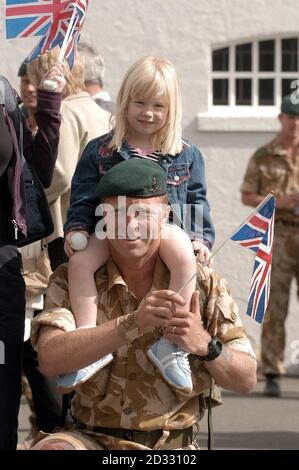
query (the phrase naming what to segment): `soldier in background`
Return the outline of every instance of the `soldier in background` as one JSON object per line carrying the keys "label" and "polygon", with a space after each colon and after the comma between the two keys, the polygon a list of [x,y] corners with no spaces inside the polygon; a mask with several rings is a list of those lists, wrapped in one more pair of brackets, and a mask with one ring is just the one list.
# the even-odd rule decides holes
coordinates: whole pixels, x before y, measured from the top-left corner
{"label": "soldier in background", "polygon": [[299,104],[292,103],[292,96],[285,96],[282,102],[279,118],[281,125],[280,133],[269,143],[256,151],[251,158],[241,187],[242,201],[245,205],[256,207],[270,191],[276,196],[277,208],[275,222],[270,298],[262,330],[261,351],[261,366],[266,379],[264,394],[268,396],[280,396],[280,390],[279,377],[286,372],[283,364],[285,344],[285,323],[288,311],[291,281],[295,278],[299,287]]}

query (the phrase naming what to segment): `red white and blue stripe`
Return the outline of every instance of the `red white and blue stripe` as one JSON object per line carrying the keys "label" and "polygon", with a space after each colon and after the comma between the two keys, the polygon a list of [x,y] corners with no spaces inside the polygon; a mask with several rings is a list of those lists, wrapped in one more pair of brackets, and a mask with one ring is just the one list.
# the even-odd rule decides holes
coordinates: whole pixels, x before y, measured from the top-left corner
{"label": "red white and blue stripe", "polygon": [[273,195],[269,194],[259,206],[255,213],[249,217],[245,223],[230,237],[239,244],[252,250],[256,253],[254,267],[251,282],[247,312],[250,317],[254,318],[257,322],[262,323],[269,300],[273,242],[275,207],[275,199]]}
{"label": "red white and blue stripe", "polygon": [[[54,19],[70,2],[70,0],[6,0],[6,36],[8,39],[44,35],[54,21]],[[70,13],[66,16],[69,17]]]}
{"label": "red white and blue stripe", "polygon": [[57,46],[61,46],[65,37],[70,21],[74,13],[76,17],[75,26],[68,42],[65,57],[72,67],[75,52],[80,33],[83,26],[88,0],[35,0],[31,1],[27,0],[6,0],[6,38],[21,38],[33,36],[42,36],[36,47],[27,58],[25,62],[29,62],[35,59],[40,55]]}

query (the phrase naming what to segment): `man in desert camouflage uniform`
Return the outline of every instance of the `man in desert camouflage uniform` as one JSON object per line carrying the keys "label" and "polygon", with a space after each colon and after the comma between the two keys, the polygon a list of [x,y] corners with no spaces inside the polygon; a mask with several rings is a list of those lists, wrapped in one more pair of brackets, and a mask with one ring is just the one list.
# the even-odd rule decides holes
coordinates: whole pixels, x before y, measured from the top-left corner
{"label": "man in desert camouflage uniform", "polygon": [[292,102],[291,96],[287,96],[283,99],[279,118],[281,125],[281,131],[270,143],[257,150],[251,158],[241,188],[243,204],[256,207],[269,192],[273,192],[276,197],[277,208],[275,222],[270,298],[263,326],[262,335],[261,364],[262,369],[266,377],[266,384],[264,392],[265,396],[280,396],[279,376],[285,373],[283,362],[285,343],[285,321],[287,316],[291,282],[295,277],[299,287],[299,105]]}
{"label": "man in desert camouflage uniform", "polygon": [[[145,160],[136,158],[118,164],[103,176],[98,188],[102,202],[112,205],[116,213],[125,208],[125,225],[135,232],[136,239],[109,236],[110,261],[96,273],[95,278],[99,297],[97,327],[77,330],[70,306],[68,291],[67,266],[61,266],[53,276],[48,290],[45,309],[34,321],[32,340],[38,347],[40,366],[45,374],[58,375],[83,367],[112,352],[115,360],[78,387],[71,404],[76,430],[53,434],[38,442],[34,448],[38,450],[69,449],[127,450],[132,449],[197,449],[192,430],[205,412],[205,395],[214,384],[242,393],[250,392],[256,383],[256,360],[233,300],[224,281],[209,267],[198,267],[198,291],[193,294],[191,311],[183,306],[184,301],[180,295],[167,289],[170,276],[168,270],[159,257],[160,228],[168,213],[165,172],[156,162],[147,163],[144,170]],[[193,380],[193,391],[188,393],[169,385],[145,353],[163,332],[166,338],[191,353],[189,357]],[[138,221],[135,213],[126,211],[133,203],[146,209],[147,230],[144,238],[139,234],[144,220]],[[213,337],[222,347],[212,354],[211,343]],[[126,195],[124,207],[116,195]],[[154,221],[158,230],[153,231]]]}

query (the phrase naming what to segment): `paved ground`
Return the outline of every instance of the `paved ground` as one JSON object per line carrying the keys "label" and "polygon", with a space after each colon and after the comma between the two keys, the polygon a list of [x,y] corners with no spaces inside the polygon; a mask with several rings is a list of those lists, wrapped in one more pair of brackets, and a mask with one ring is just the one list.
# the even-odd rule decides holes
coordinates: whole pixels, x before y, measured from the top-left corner
{"label": "paved ground", "polygon": [[[213,424],[215,435],[215,449],[299,449],[299,378],[286,378],[282,379],[281,384],[283,392],[281,398],[267,398],[262,395],[264,383],[259,382],[255,391],[249,396],[241,396],[228,392],[223,392],[224,405],[213,410]],[[19,423],[19,443],[25,438],[29,429],[28,415],[29,411],[24,398],[22,398]],[[199,438],[200,444],[204,449],[207,445],[206,420],[204,420],[201,434]]]}
{"label": "paved ground", "polygon": [[[283,392],[281,398],[267,398],[263,396],[262,391],[264,386],[264,382],[259,382],[254,392],[250,395],[246,397],[223,391],[223,405],[213,410],[213,424],[215,435],[215,449],[299,449],[299,378],[284,378],[281,382]],[[205,448],[207,440],[207,433],[202,433],[200,437],[201,446]],[[205,421],[205,429],[207,428]]]}

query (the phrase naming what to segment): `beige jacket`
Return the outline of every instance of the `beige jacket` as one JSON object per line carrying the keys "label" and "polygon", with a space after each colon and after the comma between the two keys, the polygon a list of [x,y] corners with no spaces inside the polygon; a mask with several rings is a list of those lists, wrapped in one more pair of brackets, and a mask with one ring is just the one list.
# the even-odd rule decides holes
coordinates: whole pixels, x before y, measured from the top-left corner
{"label": "beige jacket", "polygon": [[52,184],[46,191],[47,196],[54,223],[54,233],[47,240],[48,243],[59,237],[63,237],[63,226],[65,222],[67,210],[69,206],[71,182],[77,163],[89,141],[106,133],[109,131],[109,126],[110,114],[98,106],[85,91],[78,94],[69,96],[62,101],[61,109],[62,121],[60,131],[60,136],[57,161],[55,166]]}

